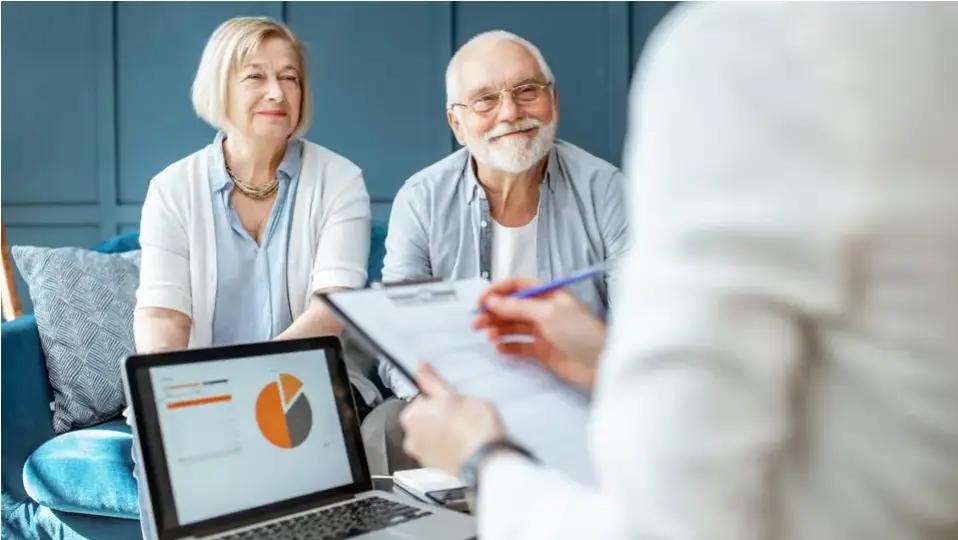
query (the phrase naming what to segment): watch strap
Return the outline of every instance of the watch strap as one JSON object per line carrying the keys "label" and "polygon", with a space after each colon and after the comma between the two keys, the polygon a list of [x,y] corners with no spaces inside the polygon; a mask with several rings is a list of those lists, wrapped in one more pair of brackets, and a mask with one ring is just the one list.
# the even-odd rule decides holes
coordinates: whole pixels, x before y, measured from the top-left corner
{"label": "watch strap", "polygon": [[460,469],[459,474],[460,479],[468,486],[474,489],[478,488],[478,477],[479,469],[484,460],[495,453],[502,451],[511,451],[523,456],[533,461],[536,461],[535,457],[527,450],[514,442],[504,438],[500,438],[488,442],[478,447],[469,457],[465,462]]}

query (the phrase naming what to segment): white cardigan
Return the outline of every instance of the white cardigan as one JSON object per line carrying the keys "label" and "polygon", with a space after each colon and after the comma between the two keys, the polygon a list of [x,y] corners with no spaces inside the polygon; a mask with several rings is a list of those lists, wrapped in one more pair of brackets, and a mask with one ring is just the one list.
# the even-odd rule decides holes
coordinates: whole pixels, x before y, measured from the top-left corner
{"label": "white cardigan", "polygon": [[[141,273],[136,308],[165,308],[182,312],[192,319],[189,348],[211,346],[217,277],[216,250],[208,166],[211,153],[220,150],[212,144],[167,167],[151,180],[142,211],[140,238],[142,249]],[[295,194],[288,249],[287,276],[289,303],[294,320],[308,307],[310,298],[316,291],[331,287],[361,288],[366,284],[371,216],[369,199],[360,169],[348,160],[319,145],[303,140],[303,156],[298,188]]]}

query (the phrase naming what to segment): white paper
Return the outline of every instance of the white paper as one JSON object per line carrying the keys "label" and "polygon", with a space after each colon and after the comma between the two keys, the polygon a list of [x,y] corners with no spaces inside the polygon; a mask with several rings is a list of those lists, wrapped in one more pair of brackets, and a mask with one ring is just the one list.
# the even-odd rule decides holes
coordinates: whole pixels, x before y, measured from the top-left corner
{"label": "white paper", "polygon": [[507,357],[498,353],[483,332],[472,331],[479,296],[489,285],[489,281],[476,279],[334,293],[330,295],[335,304],[376,343],[412,375],[421,361],[427,361],[460,393],[488,400],[497,406],[510,437],[528,449],[545,464],[558,468],[582,482],[593,483],[594,478],[587,450],[586,428],[589,404],[587,395],[565,384],[531,361]]}

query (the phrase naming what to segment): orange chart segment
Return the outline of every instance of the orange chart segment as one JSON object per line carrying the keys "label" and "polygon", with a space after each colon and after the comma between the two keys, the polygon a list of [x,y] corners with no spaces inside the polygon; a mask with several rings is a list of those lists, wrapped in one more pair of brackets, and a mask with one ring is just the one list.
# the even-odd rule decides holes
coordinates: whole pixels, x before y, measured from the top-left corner
{"label": "orange chart segment", "polygon": [[292,448],[292,442],[290,437],[277,383],[273,382],[264,387],[256,400],[256,421],[264,437],[276,446],[283,448]]}
{"label": "orange chart segment", "polygon": [[280,376],[280,380],[282,384],[284,402],[288,405],[302,386],[302,382],[294,376],[283,373]]}
{"label": "orange chart segment", "polygon": [[167,404],[167,409],[173,409],[185,407],[197,406],[222,402],[227,402],[231,400],[233,396],[226,394],[222,395],[219,395],[195,399],[172,402]]}

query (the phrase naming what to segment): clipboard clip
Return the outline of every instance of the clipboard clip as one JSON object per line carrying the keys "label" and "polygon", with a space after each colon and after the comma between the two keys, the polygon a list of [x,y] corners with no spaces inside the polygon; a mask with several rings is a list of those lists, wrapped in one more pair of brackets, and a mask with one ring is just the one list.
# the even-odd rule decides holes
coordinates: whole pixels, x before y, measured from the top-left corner
{"label": "clipboard clip", "polygon": [[375,282],[370,285],[370,289],[381,289],[404,286],[417,285],[442,282],[444,279],[437,277],[429,277],[427,278],[417,278],[413,279],[387,282]]}

